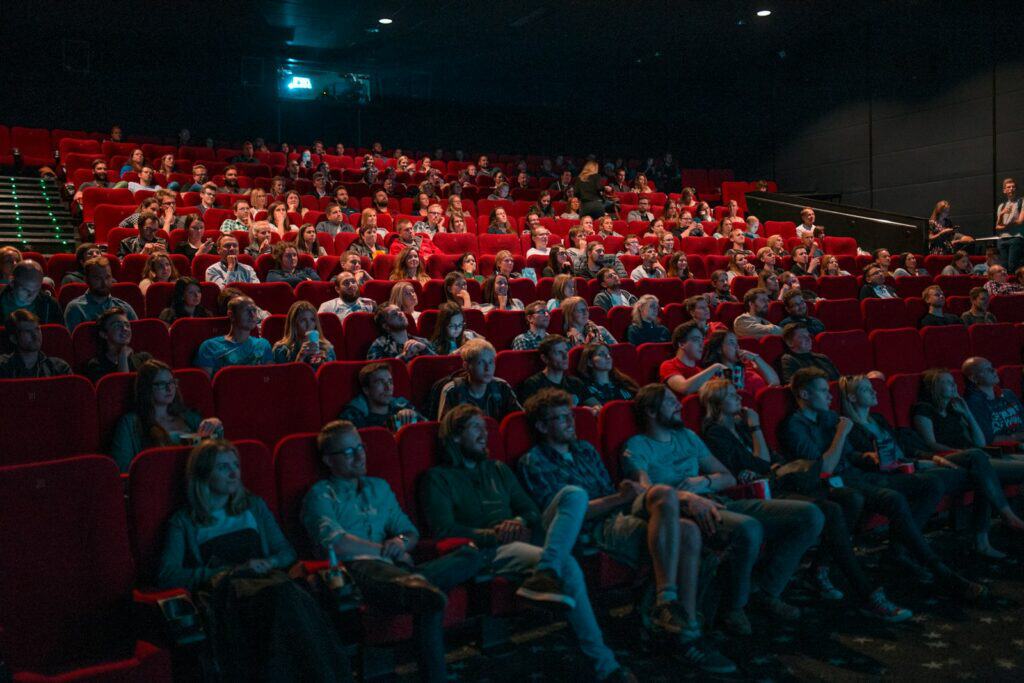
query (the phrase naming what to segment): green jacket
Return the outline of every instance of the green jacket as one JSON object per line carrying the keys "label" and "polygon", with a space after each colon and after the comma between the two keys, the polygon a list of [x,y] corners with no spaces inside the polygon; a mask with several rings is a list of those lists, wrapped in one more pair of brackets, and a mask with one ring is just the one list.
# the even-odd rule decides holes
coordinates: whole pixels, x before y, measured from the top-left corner
{"label": "green jacket", "polygon": [[467,467],[457,448],[442,447],[440,458],[441,463],[426,472],[421,483],[421,491],[425,516],[432,535],[439,538],[466,537],[483,547],[497,545],[497,537],[492,528],[503,521],[518,517],[536,534],[544,532],[540,527],[541,515],[536,505],[523,489],[512,470],[502,462],[492,460],[478,461],[474,467]]}

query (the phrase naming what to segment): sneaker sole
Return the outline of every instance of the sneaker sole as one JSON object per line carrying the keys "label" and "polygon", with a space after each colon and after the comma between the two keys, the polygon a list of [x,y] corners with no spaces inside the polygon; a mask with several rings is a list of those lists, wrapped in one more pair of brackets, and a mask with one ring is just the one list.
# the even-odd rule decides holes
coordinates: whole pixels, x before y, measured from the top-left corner
{"label": "sneaker sole", "polygon": [[575,600],[569,596],[551,592],[535,591],[525,587],[520,587],[515,594],[519,597],[546,607],[567,611],[575,609],[576,605]]}

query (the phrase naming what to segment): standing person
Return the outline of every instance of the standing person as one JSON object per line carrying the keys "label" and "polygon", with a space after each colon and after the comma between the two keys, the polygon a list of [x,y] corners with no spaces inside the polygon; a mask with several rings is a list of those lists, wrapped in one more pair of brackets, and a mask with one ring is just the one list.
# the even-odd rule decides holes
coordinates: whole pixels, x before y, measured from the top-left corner
{"label": "standing person", "polygon": [[286,570],[297,560],[295,554],[264,501],[246,490],[242,483],[238,451],[228,440],[205,440],[192,450],[186,468],[186,506],[175,513],[167,525],[167,536],[158,569],[158,585],[164,588],[185,588],[208,595],[206,603],[215,617],[210,635],[226,680],[351,681],[351,669],[335,631],[312,597],[286,575]]}
{"label": "standing person", "polygon": [[[897,606],[888,600],[882,588],[874,588],[853,550],[850,529],[857,519],[846,519],[842,507],[828,499],[823,488],[805,492],[787,489],[784,479],[775,479],[772,467],[773,457],[761,429],[760,418],[753,409],[743,407],[734,385],[726,379],[716,378],[706,383],[700,390],[700,400],[706,414],[702,428],[702,435],[712,453],[742,485],[764,478],[771,482],[773,498],[809,501],[818,507],[825,517],[821,535],[821,548],[839,567],[862,605],[861,610],[866,615],[893,623],[905,621],[913,616],[912,611]],[[840,600],[845,596],[831,582],[828,567],[819,553],[812,562],[810,584],[824,600]]]}
{"label": "standing person", "polygon": [[997,245],[1002,263],[1009,271],[1014,272],[1024,263],[1024,238],[1022,234],[1024,219],[1024,198],[1018,197],[1016,183],[1013,178],[1005,178],[1002,184],[1004,200],[996,209],[996,219],[994,231],[998,238]]}
{"label": "standing person", "polygon": [[562,488],[542,513],[519,484],[512,470],[502,462],[488,458],[487,425],[480,407],[459,404],[442,418],[439,430],[439,464],[425,474],[422,488],[425,514],[433,535],[439,538],[468,537],[481,548],[494,548],[491,569],[499,574],[524,577],[516,595],[540,604],[566,610],[568,621],[577,635],[583,652],[592,662],[597,681],[637,680],[618,664],[612,651],[605,645],[587,593],[584,577],[572,553],[587,512],[588,498],[584,489],[573,486]]}
{"label": "standing person", "polygon": [[[534,446],[518,460],[519,475],[526,491],[540,508],[546,509],[566,486],[577,486],[586,492],[588,501],[580,543],[584,547],[596,547],[635,567],[648,556],[652,562],[656,597],[650,611],[642,616],[644,627],[656,637],[677,640],[679,648],[672,651],[686,664],[707,673],[727,674],[736,671],[736,665],[718,652],[709,640],[704,639],[697,609],[697,591],[700,571],[701,525],[713,527],[719,512],[714,504],[697,496],[682,496],[667,486],[656,485],[646,489],[636,482],[624,480],[615,488],[597,450],[588,442],[577,438],[572,410],[573,398],[559,389],[544,389],[529,399],[525,405],[526,417],[535,439]],[[697,521],[680,518],[680,498],[684,498],[685,513]]]}
{"label": "standing person", "polygon": [[585,163],[578,176],[572,183],[572,187],[576,196],[580,199],[581,205],[580,212],[581,216],[589,216],[595,220],[605,214],[605,202],[602,191],[606,180],[600,175],[598,162],[590,160]]}
{"label": "standing person", "polygon": [[465,545],[432,561],[416,564],[410,553],[418,543],[420,533],[401,508],[387,481],[366,475],[367,451],[355,426],[351,422],[333,421],[324,426],[317,437],[317,451],[331,475],[312,486],[303,501],[302,522],[319,556],[335,555],[345,566],[368,606],[390,613],[412,613],[420,678],[431,683],[440,683],[447,680],[442,619],[447,600],[447,591],[475,576],[483,566],[485,558],[473,545]]}

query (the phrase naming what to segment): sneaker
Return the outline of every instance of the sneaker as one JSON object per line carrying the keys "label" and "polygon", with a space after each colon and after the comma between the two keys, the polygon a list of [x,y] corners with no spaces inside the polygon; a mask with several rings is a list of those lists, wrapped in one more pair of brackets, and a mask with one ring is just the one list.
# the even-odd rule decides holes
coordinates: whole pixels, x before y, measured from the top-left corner
{"label": "sneaker", "polygon": [[410,574],[393,578],[390,582],[396,587],[395,602],[398,611],[418,614],[434,612],[444,609],[447,603],[447,597],[445,593],[428,581],[424,576],[417,574]]}
{"label": "sneaker", "polygon": [[914,614],[911,610],[897,606],[888,599],[884,593],[883,589],[879,588],[871,594],[867,604],[861,608],[861,612],[867,616],[873,617],[891,623],[899,623],[911,618]]}
{"label": "sneaker", "polygon": [[682,644],[680,652],[680,658],[689,665],[709,674],[730,674],[736,672],[738,666],[719,652],[710,641],[704,638],[699,638]]}
{"label": "sneaker", "polygon": [[827,566],[819,566],[813,573],[808,582],[812,589],[816,591],[821,599],[829,601],[841,601],[844,597],[844,593],[837,588],[832,582],[830,578],[829,569]]}
{"label": "sneaker", "polygon": [[787,603],[780,598],[759,593],[755,597],[753,601],[759,609],[776,618],[786,621],[794,621],[799,619],[801,615],[800,609]]}
{"label": "sneaker", "polygon": [[722,620],[722,624],[726,631],[735,636],[748,636],[752,634],[752,626],[745,612],[741,609],[734,609],[725,614]]}
{"label": "sneaker", "polygon": [[903,549],[898,549],[882,556],[883,561],[902,572],[909,574],[916,582],[926,584],[934,583],[935,577],[933,573],[910,557]]}
{"label": "sneaker", "polygon": [[516,591],[516,596],[545,607],[568,611],[574,609],[576,605],[575,600],[564,593],[562,581],[550,570],[535,570],[521,585]]}
{"label": "sneaker", "polygon": [[683,616],[681,611],[677,602],[673,602],[656,605],[651,610],[649,618],[649,626],[652,631],[672,634],[677,635],[681,634],[685,627],[688,626],[687,621]]}

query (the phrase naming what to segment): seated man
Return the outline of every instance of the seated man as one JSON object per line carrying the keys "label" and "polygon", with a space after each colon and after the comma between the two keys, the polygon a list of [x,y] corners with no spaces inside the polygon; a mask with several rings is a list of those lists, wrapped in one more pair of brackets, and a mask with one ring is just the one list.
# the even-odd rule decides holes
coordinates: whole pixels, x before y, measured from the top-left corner
{"label": "seated man", "polygon": [[976,324],[993,324],[997,322],[996,316],[989,311],[990,296],[987,290],[983,287],[974,287],[969,291],[970,303],[970,308],[961,315],[961,319],[964,324],[969,326]]}
{"label": "seated man", "polygon": [[422,680],[437,682],[446,680],[442,620],[447,591],[475,576],[483,566],[484,556],[473,546],[467,545],[434,560],[417,565],[410,555],[419,538],[418,531],[400,507],[393,491],[384,479],[366,476],[366,451],[357,429],[352,423],[338,420],[325,425],[316,439],[320,457],[331,473],[330,477],[313,485],[303,500],[302,523],[319,555],[342,561],[368,606],[393,614],[413,613],[419,671]]}
{"label": "seated man", "polygon": [[1002,441],[1024,442],[1024,406],[1012,390],[1000,386],[1000,377],[990,361],[981,357],[971,357],[964,361],[961,368],[964,377],[968,382],[964,396],[964,400],[984,434],[986,445]]}
{"label": "seated man", "polygon": [[391,372],[387,363],[372,363],[363,366],[358,373],[358,381],[361,392],[340,411],[339,419],[353,423],[357,428],[372,427],[383,427],[397,432],[402,426],[426,420],[406,398],[394,395],[394,385]]}
{"label": "seated man", "polygon": [[737,337],[748,337],[757,338],[781,335],[782,330],[779,326],[770,322],[767,318],[770,302],[770,296],[767,290],[762,288],[753,288],[744,294],[744,303],[747,307],[747,312],[737,316],[734,322],[734,331]]}
{"label": "seated man", "polygon": [[798,323],[804,325],[808,330],[812,338],[818,334],[825,331],[825,325],[818,319],[808,315],[808,308],[806,300],[802,291],[798,289],[791,289],[782,296],[783,303],[788,315],[780,322],[779,327],[783,328],[790,323]]}
{"label": "seated man", "polygon": [[320,221],[316,226],[316,231],[327,233],[333,237],[340,233],[350,233],[355,232],[355,228],[345,220],[345,214],[340,205],[336,202],[328,203],[325,209],[325,220]]}
{"label": "seated man", "polygon": [[794,373],[790,385],[797,408],[779,426],[779,439],[783,456],[789,461],[804,460],[813,462],[812,474],[820,475],[822,485],[828,487],[828,497],[844,508],[844,516],[852,522],[860,517],[860,511],[882,514],[889,519],[891,543],[898,544],[923,565],[925,572],[912,563],[907,568],[917,568],[918,575],[934,574],[945,593],[968,600],[978,599],[987,593],[986,587],[959,576],[940,559],[921,532],[908,499],[902,492],[886,486],[898,486],[918,500],[918,517],[925,518],[924,507],[930,515],[942,494],[942,485],[925,477],[903,476],[865,471],[857,465],[863,461],[867,464],[878,462],[878,453],[856,452],[847,439],[854,423],[848,418],[842,417],[830,409],[831,395],[826,374],[817,368],[804,368]]}
{"label": "seated man", "polygon": [[82,183],[72,197],[72,201],[77,204],[79,212],[82,207],[82,201],[84,189],[95,187],[102,188],[113,188],[115,183],[108,181],[108,165],[106,160],[102,159],[94,159],[92,163],[92,180]]}
{"label": "seated man", "polygon": [[122,309],[129,320],[139,319],[134,310],[127,302],[111,296],[110,292],[113,281],[109,261],[104,255],[85,262],[85,269],[86,283],[90,289],[84,294],[70,301],[65,310],[65,321],[70,332],[79,324],[88,321],[96,320],[104,310],[116,307]]}
{"label": "seated man", "polygon": [[230,329],[226,335],[205,340],[199,347],[194,364],[212,377],[222,367],[237,365],[261,365],[273,363],[272,347],[269,341],[252,335],[253,330],[258,326],[258,309],[253,300],[246,296],[236,296],[228,302],[227,307]]}
{"label": "seated man", "polygon": [[431,239],[424,235],[415,234],[412,221],[404,217],[397,220],[395,226],[396,237],[391,243],[389,251],[390,255],[396,255],[406,248],[412,247],[420,251],[420,258],[424,261],[431,255],[438,252]]}
{"label": "seated man", "polygon": [[362,268],[362,259],[359,253],[348,250],[339,255],[339,266],[342,272],[348,272],[354,275],[357,283],[360,288],[364,286],[369,280],[373,279],[371,274]]}
{"label": "seated man", "polygon": [[[696,603],[700,570],[701,534],[697,523],[680,519],[680,496],[667,486],[653,486],[646,490],[635,482],[624,480],[615,488],[599,454],[590,443],[577,439],[572,409],[573,398],[560,389],[543,389],[526,402],[526,418],[536,439],[535,446],[518,460],[519,473],[525,489],[540,508],[547,509],[567,486],[579,487],[587,493],[588,501],[579,542],[582,546],[600,549],[622,562],[637,567],[649,557],[653,565],[656,598],[650,612],[641,616],[645,626],[653,635],[678,639],[678,656],[687,664],[707,673],[732,673],[736,666],[716,650],[711,642],[702,638]],[[686,498],[687,514],[712,526],[718,513],[712,502],[689,494]]]}
{"label": "seated man", "polygon": [[152,359],[152,355],[145,351],[135,352],[131,347],[132,330],[129,320],[121,309],[115,307],[106,310],[97,319],[93,332],[96,339],[97,355],[86,362],[81,372],[95,384],[105,375],[117,372],[137,372],[144,363]]}
{"label": "seated man", "polygon": [[651,211],[650,200],[647,196],[641,196],[638,200],[638,208],[629,212],[626,219],[629,222],[638,221],[642,221],[649,223],[655,219],[654,215]]}
{"label": "seated man", "polygon": [[516,391],[519,401],[524,404],[532,395],[545,388],[559,389],[568,393],[573,399],[573,405],[589,405],[596,413],[601,406],[593,397],[587,397],[585,388],[581,380],[568,374],[569,363],[568,359],[569,341],[561,335],[549,334],[542,341],[538,347],[539,356],[544,366],[543,370],[529,377],[520,384]]}
{"label": "seated man", "polygon": [[873,251],[872,253],[875,259],[872,265],[879,268],[885,277],[892,276],[892,257],[890,251],[884,248],[880,248]]}
{"label": "seated man", "polygon": [[511,346],[512,350],[533,350],[538,348],[542,340],[546,337],[550,319],[550,315],[545,302],[539,300],[526,305],[524,312],[529,329],[514,338]]}
{"label": "seated man", "polygon": [[689,320],[677,326],[673,332],[671,342],[675,352],[674,357],[662,362],[659,368],[659,379],[679,396],[698,392],[703,384],[712,378],[722,376],[731,370],[723,363],[713,363],[705,368],[700,367],[705,336],[697,320]]}
{"label": "seated man", "polygon": [[458,351],[462,358],[465,374],[454,378],[441,388],[437,420],[442,419],[446,413],[458,406],[466,404],[474,406],[490,417],[500,423],[507,414],[523,409],[507,381],[494,376],[496,350],[490,343],[480,337],[467,340]]}
{"label": "seated man", "polygon": [[230,283],[240,282],[245,283],[259,283],[260,281],[253,267],[240,262],[238,257],[239,251],[239,240],[230,234],[221,234],[217,240],[217,252],[220,257],[220,261],[208,267],[205,274],[205,279],[222,287]]}
{"label": "seated man", "polygon": [[651,278],[663,278],[667,277],[665,267],[658,261],[658,250],[656,245],[650,244],[643,247],[640,252],[643,259],[642,263],[632,270],[630,275],[631,279],[635,281]]}
{"label": "seated man", "polygon": [[150,254],[156,251],[167,251],[167,241],[156,236],[159,228],[159,221],[156,213],[149,211],[142,211],[138,219],[138,226],[139,234],[122,240],[119,247],[118,256],[122,258],[130,254]]}
{"label": "seated man", "polygon": [[495,549],[490,567],[495,573],[526,577],[516,592],[520,597],[569,611],[567,617],[580,642],[581,648],[592,662],[597,680],[630,680],[604,642],[590,603],[583,574],[572,553],[587,510],[588,498],[584,489],[570,485],[560,490],[542,514],[517,480],[512,470],[502,462],[488,458],[488,432],[483,412],[474,405],[458,405],[441,418],[439,433],[439,463],[423,476],[422,494],[425,516],[433,534],[436,538],[469,537],[478,547]]}
{"label": "seated man", "polygon": [[341,321],[352,312],[364,312],[373,313],[377,304],[371,299],[359,296],[359,285],[355,276],[351,272],[343,271],[334,278],[334,288],[339,297],[323,302],[318,309],[318,313],[330,313],[336,315]]}
{"label": "seated man", "polygon": [[22,309],[32,312],[42,324],[64,324],[64,316],[56,299],[46,290],[42,288],[44,276],[42,266],[33,260],[24,260],[16,264],[11,275],[11,282],[0,291],[0,317],[5,321],[14,310]]}
{"label": "seated man", "polygon": [[244,141],[240,153],[229,159],[229,163],[236,164],[240,163],[247,164],[255,164],[260,162],[254,156],[254,148],[253,143],[249,141]]}
{"label": "seated man", "polygon": [[885,283],[885,274],[877,265],[869,265],[865,270],[864,283],[860,290],[858,298],[861,300],[869,298],[898,298],[897,294],[889,285]]}
{"label": "seated man", "polygon": [[238,182],[238,169],[232,165],[228,165],[223,172],[224,185],[216,189],[219,193],[234,194],[250,194],[251,189],[243,189]]}
{"label": "seated man", "polygon": [[924,302],[928,307],[928,313],[921,318],[919,322],[919,327],[933,326],[960,325],[964,324],[961,318],[951,313],[944,312],[945,298],[944,293],[940,287],[936,285],[928,286],[923,292],[922,295]]}
{"label": "seated man", "polygon": [[[727,628],[738,635],[750,635],[751,626],[743,610],[751,597],[774,618],[791,621],[799,618],[801,610],[784,602],[781,595],[805,553],[817,539],[825,519],[816,506],[803,500],[726,500],[714,524],[701,527],[707,537],[720,534],[729,541],[731,568],[730,605],[725,617]],[[737,484],[735,478],[712,454],[696,434],[685,427],[680,413],[681,407],[674,393],[662,384],[648,384],[637,393],[634,406],[639,432],[625,443],[622,458],[624,474],[646,488],[658,484],[668,486],[677,491],[682,504],[691,496],[710,497]],[[763,543],[766,547],[757,582],[761,590],[751,596],[752,572]]]}
{"label": "seated man", "polygon": [[72,283],[85,283],[84,264],[89,259],[104,255],[104,250],[94,243],[88,242],[79,245],[75,251],[77,270],[71,270],[67,271],[61,281],[61,285]]}
{"label": "seated man", "polygon": [[46,356],[41,350],[42,338],[39,318],[29,310],[17,309],[5,318],[5,329],[10,344],[14,351],[9,354],[0,356],[0,379],[38,378],[72,374],[72,370],[67,362],[59,358]]}
{"label": "seated man", "polygon": [[787,323],[783,329],[782,338],[787,350],[780,358],[781,379],[783,383],[789,383],[792,377],[798,370],[808,367],[814,367],[823,371],[829,381],[839,380],[840,373],[828,356],[811,351],[813,340],[809,329],[804,323]]}
{"label": "seated man", "polygon": [[440,232],[444,232],[443,222],[444,218],[444,210],[440,204],[429,204],[427,212],[426,220],[421,220],[414,224],[413,229],[415,233],[424,233],[430,236],[431,238]]}
{"label": "seated man", "polygon": [[381,335],[371,345],[367,354],[367,360],[378,360],[386,358],[397,358],[404,361],[408,361],[420,355],[436,355],[436,351],[427,339],[408,334],[408,320],[406,316],[398,306],[393,304],[380,306],[375,315],[375,323]]}
{"label": "seated man", "polygon": [[992,296],[1024,294],[1024,285],[1008,281],[1008,274],[1006,268],[1001,265],[992,265],[986,273],[988,280],[984,285],[985,290]]}
{"label": "seated man", "polygon": [[[335,201],[341,210],[344,216],[361,213],[358,208],[349,206],[350,197],[347,188],[341,185],[335,186],[334,193]],[[356,203],[358,206],[358,199]]]}
{"label": "seated man", "polygon": [[593,304],[607,311],[616,306],[632,306],[638,298],[628,291],[621,288],[621,281],[619,276],[613,268],[606,267],[599,271],[596,278],[602,289],[594,296]]}
{"label": "seated man", "polygon": [[804,276],[808,275],[817,276],[820,263],[820,259],[812,256],[809,250],[804,245],[798,245],[792,249],[791,253],[792,263],[789,271],[798,276]]}
{"label": "seated man", "polygon": [[599,272],[606,268],[611,268],[620,279],[628,276],[622,263],[614,256],[606,257],[604,245],[600,242],[587,242],[583,256],[577,263],[577,275],[591,279],[599,279]]}

